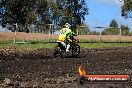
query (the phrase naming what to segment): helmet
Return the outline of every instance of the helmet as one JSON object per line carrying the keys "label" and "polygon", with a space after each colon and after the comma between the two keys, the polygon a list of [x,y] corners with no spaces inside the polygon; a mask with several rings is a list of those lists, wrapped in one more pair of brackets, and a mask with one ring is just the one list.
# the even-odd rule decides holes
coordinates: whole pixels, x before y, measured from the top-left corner
{"label": "helmet", "polygon": [[66,23],[65,26],[67,28],[69,28],[71,25],[68,23]]}

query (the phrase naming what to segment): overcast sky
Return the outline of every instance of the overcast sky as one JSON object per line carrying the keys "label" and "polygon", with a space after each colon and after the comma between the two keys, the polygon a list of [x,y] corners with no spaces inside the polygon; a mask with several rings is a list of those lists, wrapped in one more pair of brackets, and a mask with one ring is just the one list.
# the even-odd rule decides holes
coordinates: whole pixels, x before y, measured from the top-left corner
{"label": "overcast sky", "polygon": [[85,21],[88,26],[89,26],[91,30],[95,30],[99,31],[99,29],[94,29],[93,27],[99,26],[108,27],[112,19],[115,19],[118,23],[119,27],[121,24],[128,25],[132,30],[132,24],[131,26],[132,22],[132,19],[126,19],[125,21],[125,18],[121,17],[121,7],[123,3],[124,2],[120,2],[119,0],[86,0],[87,5],[89,9],[89,15],[86,16],[86,20]]}

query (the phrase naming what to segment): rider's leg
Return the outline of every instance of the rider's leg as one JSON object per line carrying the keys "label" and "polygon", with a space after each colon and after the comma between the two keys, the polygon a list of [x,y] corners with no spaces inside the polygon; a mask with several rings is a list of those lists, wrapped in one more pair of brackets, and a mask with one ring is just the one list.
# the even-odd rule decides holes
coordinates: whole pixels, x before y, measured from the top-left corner
{"label": "rider's leg", "polygon": [[66,52],[69,52],[70,44],[68,44],[66,48]]}
{"label": "rider's leg", "polygon": [[66,52],[69,52],[70,47],[70,43],[73,41],[70,39],[67,40],[68,42],[66,49]]}
{"label": "rider's leg", "polygon": [[66,44],[63,42],[60,43],[66,48]]}
{"label": "rider's leg", "polygon": [[68,42],[66,49],[66,52],[69,52],[70,47],[70,43],[73,41],[70,39],[67,40]]}

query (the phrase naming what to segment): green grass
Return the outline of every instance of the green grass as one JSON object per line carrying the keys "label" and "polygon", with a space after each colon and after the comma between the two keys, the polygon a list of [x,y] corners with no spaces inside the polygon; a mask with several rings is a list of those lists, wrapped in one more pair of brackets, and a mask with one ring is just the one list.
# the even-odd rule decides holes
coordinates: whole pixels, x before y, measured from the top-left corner
{"label": "green grass", "polygon": [[132,46],[132,43],[81,43],[79,44],[81,48],[89,48],[93,49],[98,48],[108,48],[121,47],[125,47]]}
{"label": "green grass", "polygon": [[112,40],[114,41],[110,40],[101,40],[103,39],[99,40],[92,39],[90,40],[84,39],[80,39],[79,42],[84,43],[132,43],[132,41],[122,40]]}
{"label": "green grass", "polygon": [[55,47],[56,44],[54,43],[45,43],[48,41],[44,42],[46,41],[30,41],[29,43],[29,41],[25,43],[12,43],[14,42],[10,40],[8,41],[0,41],[0,48],[11,48],[24,49],[32,49],[45,48],[51,48]]}
{"label": "green grass", "polygon": [[24,49],[33,49],[46,48],[51,48],[55,47],[56,44],[52,43],[44,43],[46,44],[42,43],[31,44],[27,43],[29,44],[24,43],[26,44],[15,44],[11,43],[13,44],[0,44],[0,47],[3,48],[11,48]]}
{"label": "green grass", "polygon": [[[40,40],[35,40],[29,41],[23,44],[19,43],[14,44],[12,40],[7,40],[9,41],[6,40],[4,41],[0,41],[0,48],[10,48],[25,49],[32,49],[47,48],[53,48],[58,44],[56,43],[45,43],[48,41]],[[123,47],[132,46],[132,43],[104,43],[98,42],[96,43],[79,43],[80,47],[83,48],[88,48],[92,49],[101,48],[108,48],[119,47]]]}

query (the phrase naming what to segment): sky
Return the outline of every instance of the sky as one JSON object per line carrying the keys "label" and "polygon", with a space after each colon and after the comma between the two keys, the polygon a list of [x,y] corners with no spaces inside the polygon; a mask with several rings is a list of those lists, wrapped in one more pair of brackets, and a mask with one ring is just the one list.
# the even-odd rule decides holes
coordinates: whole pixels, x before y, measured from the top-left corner
{"label": "sky", "polygon": [[125,18],[121,16],[121,7],[123,3],[123,2],[118,1],[120,0],[85,0],[88,8],[89,8],[89,13],[90,14],[86,15],[85,20],[86,23],[89,27],[91,31],[98,31],[101,29],[96,29],[93,27],[101,26],[105,27],[109,27],[109,25],[113,18],[114,19],[115,19],[120,27],[121,24],[127,25],[132,31],[132,18],[126,19]]}

